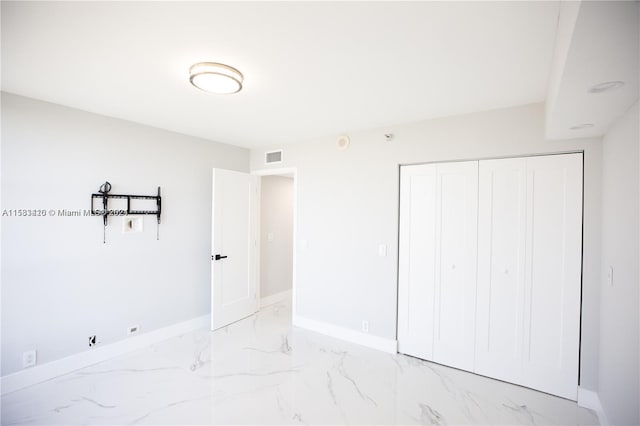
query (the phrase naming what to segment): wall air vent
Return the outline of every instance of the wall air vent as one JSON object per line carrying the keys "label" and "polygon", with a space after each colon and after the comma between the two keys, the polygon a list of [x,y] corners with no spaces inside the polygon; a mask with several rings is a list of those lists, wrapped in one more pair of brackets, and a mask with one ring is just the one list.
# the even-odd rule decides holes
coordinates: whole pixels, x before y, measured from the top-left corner
{"label": "wall air vent", "polygon": [[276,151],[266,152],[265,155],[265,164],[271,164],[282,163],[282,150],[278,150]]}

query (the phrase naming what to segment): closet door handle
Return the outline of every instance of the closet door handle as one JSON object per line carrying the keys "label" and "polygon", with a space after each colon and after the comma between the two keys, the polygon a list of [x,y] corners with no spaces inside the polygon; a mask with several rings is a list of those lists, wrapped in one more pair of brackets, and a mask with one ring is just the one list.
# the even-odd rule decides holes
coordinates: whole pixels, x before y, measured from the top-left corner
{"label": "closet door handle", "polygon": [[228,256],[224,255],[226,256],[219,255],[221,254],[216,254],[214,258],[214,256],[212,256],[212,260],[217,260],[215,261],[227,258]]}

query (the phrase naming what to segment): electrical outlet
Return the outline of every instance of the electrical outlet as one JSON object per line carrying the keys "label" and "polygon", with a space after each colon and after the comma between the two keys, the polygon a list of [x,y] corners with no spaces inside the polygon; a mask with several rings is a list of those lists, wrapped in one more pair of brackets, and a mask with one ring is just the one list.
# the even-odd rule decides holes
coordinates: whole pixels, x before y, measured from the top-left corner
{"label": "electrical outlet", "polygon": [[132,335],[138,333],[140,326],[139,325],[136,325],[128,327],[127,331],[127,335]]}
{"label": "electrical outlet", "polygon": [[89,336],[89,347],[94,347],[97,343],[97,339],[96,335],[92,335],[94,336]]}
{"label": "electrical outlet", "polygon": [[138,233],[143,232],[143,218],[138,216],[128,216],[123,218],[122,233]]}
{"label": "electrical outlet", "polygon": [[26,368],[35,366],[37,362],[37,354],[36,350],[28,350],[30,351],[25,351],[23,354],[23,368]]}
{"label": "electrical outlet", "polygon": [[369,331],[369,325],[368,321],[364,320],[362,322],[362,331],[366,333],[370,332]]}

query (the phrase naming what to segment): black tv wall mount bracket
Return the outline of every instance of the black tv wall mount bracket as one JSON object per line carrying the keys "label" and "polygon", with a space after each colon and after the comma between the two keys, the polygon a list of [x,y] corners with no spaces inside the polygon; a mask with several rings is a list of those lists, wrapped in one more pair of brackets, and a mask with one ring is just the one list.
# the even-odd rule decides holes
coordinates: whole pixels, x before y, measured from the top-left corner
{"label": "black tv wall mount bracket", "polygon": [[[91,194],[91,214],[95,216],[102,216],[103,220],[103,243],[106,243],[106,229],[109,216],[140,215],[155,215],[157,219],[157,238],[159,241],[159,226],[161,222],[161,187],[157,187],[157,195],[153,196],[149,195],[111,194],[111,193],[111,184],[107,181],[99,187],[98,193]],[[156,210],[133,210],[131,207],[131,200],[156,200]],[[109,210],[109,199],[126,199],[126,209],[118,210]],[[102,200],[102,210],[98,210],[94,208],[94,199]]]}

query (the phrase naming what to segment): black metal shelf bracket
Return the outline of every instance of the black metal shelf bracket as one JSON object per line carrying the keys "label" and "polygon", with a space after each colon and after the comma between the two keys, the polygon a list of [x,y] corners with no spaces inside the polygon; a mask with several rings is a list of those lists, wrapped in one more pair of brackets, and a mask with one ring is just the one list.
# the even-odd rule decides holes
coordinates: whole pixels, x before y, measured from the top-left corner
{"label": "black metal shelf bracket", "polygon": [[[94,216],[102,216],[103,220],[103,243],[106,243],[106,228],[108,224],[108,216],[139,215],[155,215],[157,219],[157,238],[159,241],[159,226],[161,222],[161,210],[162,204],[161,187],[157,187],[157,195],[153,196],[149,195],[110,194],[111,185],[108,181],[101,185],[97,193],[91,194],[91,214]],[[156,200],[156,210],[131,210],[131,200]],[[126,210],[110,210],[108,199],[126,199]],[[96,210],[94,207],[94,199],[102,200],[102,210]]]}

